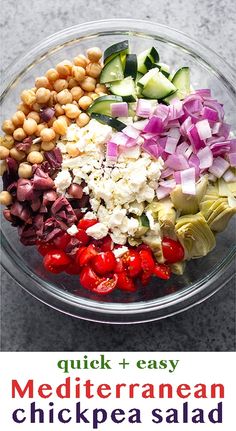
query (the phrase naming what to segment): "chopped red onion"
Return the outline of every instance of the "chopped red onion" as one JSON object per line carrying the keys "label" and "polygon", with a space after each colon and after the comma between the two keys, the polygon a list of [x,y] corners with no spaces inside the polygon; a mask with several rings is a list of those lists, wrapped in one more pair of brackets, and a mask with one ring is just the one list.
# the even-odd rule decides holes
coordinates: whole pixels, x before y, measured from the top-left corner
{"label": "chopped red onion", "polygon": [[168,188],[172,189],[176,187],[176,183],[175,179],[169,179],[171,180],[160,181],[160,183],[159,183],[161,187]]}
{"label": "chopped red onion", "polygon": [[153,103],[151,100],[143,99],[139,99],[137,103],[136,111],[136,115],[145,118],[149,118],[153,111]]}
{"label": "chopped red onion", "polygon": [[168,119],[171,120],[175,120],[181,117],[184,113],[183,107],[183,103],[179,100],[177,98],[177,101],[169,106],[169,114]]}
{"label": "chopped red onion", "polygon": [[187,161],[183,155],[177,155],[173,154],[169,156],[165,162],[165,167],[168,167],[174,170],[181,170],[188,169],[189,167],[189,165]]}
{"label": "chopped red onion", "polygon": [[212,134],[209,122],[207,119],[203,119],[205,120],[202,120],[197,123],[196,124],[196,129],[197,127],[198,134],[201,140],[204,140],[209,138],[212,137]]}
{"label": "chopped red onion", "polygon": [[122,146],[126,146],[129,139],[129,137],[121,132],[118,132],[114,134],[110,140],[110,142],[111,142],[118,145]]}
{"label": "chopped red onion", "polygon": [[169,196],[169,195],[172,190],[171,188],[167,188],[165,187],[159,186],[156,191],[156,193],[158,200],[160,200],[168,196]]}
{"label": "chopped red onion", "polygon": [[55,114],[55,109],[51,107],[45,107],[47,108],[43,108],[39,113],[42,120],[42,121],[47,123],[48,122],[52,119]]}
{"label": "chopped red onion", "polygon": [[224,137],[226,140],[229,136],[231,127],[230,125],[226,123],[222,123],[219,130],[219,135]]}
{"label": "chopped red onion", "polygon": [[141,120],[133,123],[133,127],[141,131],[143,131],[143,130],[148,123],[150,121],[147,119],[143,120]]}
{"label": "chopped red onion", "polygon": [[235,153],[236,151],[236,139],[232,139],[228,142],[230,142],[230,148],[229,152],[231,153]]}
{"label": "chopped red onion", "polygon": [[219,121],[219,116],[217,111],[207,106],[204,106],[204,107],[201,114],[203,118],[213,122],[215,122]]}
{"label": "chopped red onion", "polygon": [[165,122],[169,119],[169,115],[170,107],[162,104],[158,104],[155,110],[155,115],[164,122]]}
{"label": "chopped red onion", "polygon": [[236,175],[231,171],[233,170],[228,169],[223,175],[223,179],[227,182],[229,182],[236,181]]}
{"label": "chopped red onion", "polygon": [[228,155],[230,164],[232,167],[236,167],[236,153],[231,153]]}
{"label": "chopped red onion", "polygon": [[223,121],[224,115],[224,110],[221,104],[215,100],[214,99],[208,100],[210,99],[205,99],[204,102],[204,106],[210,107],[218,113],[218,121]]}
{"label": "chopped red onion", "polygon": [[199,135],[198,132],[197,128],[195,124],[193,124],[188,131],[187,134],[190,141],[194,150],[197,152],[197,151],[205,146],[205,143],[201,140]]}
{"label": "chopped red onion", "polygon": [[195,195],[196,193],[195,173],[195,169],[193,168],[189,168],[180,172],[181,180],[182,190],[184,194]]}
{"label": "chopped red onion", "polygon": [[167,139],[165,148],[165,152],[170,154],[174,154],[179,140],[179,138],[175,138],[175,137],[168,136]]}
{"label": "chopped red onion", "polygon": [[209,172],[216,176],[218,178],[222,177],[222,176],[229,167],[230,166],[228,162],[224,159],[222,157],[218,156],[218,157],[214,159],[212,166],[209,168]]}
{"label": "chopped red onion", "polygon": [[167,168],[163,170],[161,174],[161,178],[163,178],[163,179],[168,177],[172,175],[173,174],[173,170],[169,168]]}
{"label": "chopped red onion", "polygon": [[180,176],[181,172],[182,171],[175,171],[174,173],[174,177],[176,184],[181,184],[181,174]]}
{"label": "chopped red onion", "polygon": [[143,150],[147,152],[152,156],[157,159],[161,154],[163,150],[158,146],[157,142],[151,139],[145,139],[143,144],[142,146]]}
{"label": "chopped red onion", "polygon": [[225,155],[230,149],[230,141],[225,141],[223,142],[217,142],[210,145],[210,147],[214,157],[221,155]]}
{"label": "chopped red onion", "polygon": [[109,106],[111,106],[111,113],[112,117],[128,117],[128,103],[126,102],[116,102],[118,103],[113,103]]}
{"label": "chopped red onion", "polygon": [[152,116],[147,125],[145,126],[144,131],[144,132],[151,133],[162,133],[164,130],[164,126],[163,122],[159,117],[155,116]]}
{"label": "chopped red onion", "polygon": [[137,139],[139,137],[140,133],[140,131],[132,126],[133,125],[129,125],[125,127],[122,131],[122,133],[129,137],[130,138]]}
{"label": "chopped red onion", "polygon": [[118,154],[118,148],[117,144],[116,144],[113,142],[109,141],[107,144],[107,151],[106,155],[107,159],[112,160],[117,160]]}
{"label": "chopped red onion", "polygon": [[211,90],[209,89],[198,89],[194,91],[194,93],[200,96],[204,99],[206,97],[211,97]]}
{"label": "chopped red onion", "polygon": [[211,149],[208,147],[206,147],[198,151],[197,156],[199,159],[200,163],[199,167],[201,168],[199,169],[206,169],[210,167],[212,165],[213,161],[213,157]]}

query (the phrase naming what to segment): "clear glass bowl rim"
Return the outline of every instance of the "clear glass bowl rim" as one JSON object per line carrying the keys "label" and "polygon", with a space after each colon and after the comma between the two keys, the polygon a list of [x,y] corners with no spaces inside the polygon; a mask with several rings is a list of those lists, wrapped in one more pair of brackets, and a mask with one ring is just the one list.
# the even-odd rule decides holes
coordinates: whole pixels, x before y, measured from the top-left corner
{"label": "clear glass bowl rim", "polygon": [[[72,316],[103,323],[140,323],[160,319],[180,312],[200,303],[220,289],[234,277],[234,260],[236,252],[236,247],[222,260],[219,266],[198,282],[177,292],[155,300],[125,304],[100,302],[78,297],[53,286],[42,280],[30,271],[27,267],[23,268],[1,232],[2,240],[2,264],[4,268],[20,286],[32,295],[49,306]],[[1,87],[1,100],[5,97],[11,85],[16,85],[19,77],[50,51],[59,49],[62,44],[70,43],[75,39],[91,36],[91,40],[100,34],[105,35],[117,34],[143,36],[165,41],[181,48],[185,48],[211,69],[222,80],[236,98],[236,91],[235,87],[236,75],[232,67],[216,53],[204,45],[191,38],[182,32],[161,24],[149,21],[128,19],[111,19],[105,20],[88,22],[67,28],[52,35],[42,41],[21,57],[13,62],[5,71]],[[29,282],[26,287],[27,278]]]}

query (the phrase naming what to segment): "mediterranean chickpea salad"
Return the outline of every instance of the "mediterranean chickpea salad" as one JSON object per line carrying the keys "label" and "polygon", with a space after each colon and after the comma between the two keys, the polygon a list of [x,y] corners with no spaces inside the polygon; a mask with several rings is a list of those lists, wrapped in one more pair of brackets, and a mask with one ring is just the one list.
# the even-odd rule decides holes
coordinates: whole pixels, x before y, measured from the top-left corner
{"label": "mediterranean chickpea salad", "polygon": [[18,230],[20,241],[26,246],[34,246],[42,256],[44,268],[55,275],[64,272],[76,278],[82,287],[97,294],[108,294],[117,289],[131,293],[148,284],[152,277],[167,280],[174,274],[183,275],[186,261],[206,256],[215,247],[217,234],[225,229],[230,219],[236,212],[236,141],[224,116],[224,108],[221,102],[215,99],[210,88],[196,89],[191,86],[190,69],[185,65],[174,71],[166,64],[161,62],[157,51],[153,46],[141,53],[132,53],[126,39],[106,48],[104,53],[97,47],[89,48],[84,56],[81,52],[72,60],[64,60],[35,79],[34,87],[23,91],[16,113],[2,124],[3,135],[0,139],[0,166],[3,183],[0,201],[5,207],[2,215]]}

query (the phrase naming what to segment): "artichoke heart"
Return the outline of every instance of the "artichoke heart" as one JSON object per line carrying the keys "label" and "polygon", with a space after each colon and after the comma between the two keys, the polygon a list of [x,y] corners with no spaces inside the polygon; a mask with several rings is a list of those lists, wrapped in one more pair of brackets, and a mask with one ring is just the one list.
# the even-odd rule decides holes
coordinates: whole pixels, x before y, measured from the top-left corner
{"label": "artichoke heart", "polygon": [[186,261],[179,261],[181,262],[177,262],[170,265],[171,271],[174,274],[179,275],[183,275],[185,270],[186,265]]}
{"label": "artichoke heart", "polygon": [[225,197],[232,196],[236,196],[236,182],[225,182],[223,178],[220,178],[218,181],[219,195],[222,196],[227,196]]}
{"label": "artichoke heart", "polygon": [[[206,220],[211,230],[215,232],[221,232],[226,229],[228,223],[233,215],[236,214],[236,206],[232,204],[233,197],[228,185],[234,183],[226,183],[222,178],[217,183],[209,185],[207,189],[206,194],[203,198],[200,204],[200,210],[202,214]],[[231,188],[233,191],[233,186]]]}
{"label": "artichoke heart", "polygon": [[177,237],[181,243],[184,248],[185,252],[185,259],[198,258],[206,255],[214,248],[216,244],[215,237],[213,233],[209,227],[205,219],[201,213],[198,213],[194,215],[188,215],[182,216],[177,220],[175,228]]}
{"label": "artichoke heart", "polygon": [[150,211],[154,219],[154,220],[158,220],[161,230],[162,235],[170,238],[175,239],[176,237],[175,232],[176,212],[174,208],[173,202],[168,198],[165,198],[160,201],[155,200],[152,203],[148,205],[147,210]]}
{"label": "artichoke heart", "polygon": [[148,233],[142,236],[142,242],[146,244],[151,248],[156,259],[159,263],[164,263],[165,260],[163,255],[162,246],[162,239],[160,233],[160,228],[158,223],[156,223],[155,228],[156,229],[150,230],[149,229]]}
{"label": "artichoke heart", "polygon": [[198,212],[199,210],[199,204],[201,201],[206,192],[208,184],[208,177],[209,176],[205,175],[197,182],[196,187],[196,194],[195,196],[189,195],[187,195],[182,192],[182,188],[181,185],[177,185],[173,191],[170,194],[171,199],[173,204],[176,209],[180,211],[181,215],[190,214],[194,214]]}

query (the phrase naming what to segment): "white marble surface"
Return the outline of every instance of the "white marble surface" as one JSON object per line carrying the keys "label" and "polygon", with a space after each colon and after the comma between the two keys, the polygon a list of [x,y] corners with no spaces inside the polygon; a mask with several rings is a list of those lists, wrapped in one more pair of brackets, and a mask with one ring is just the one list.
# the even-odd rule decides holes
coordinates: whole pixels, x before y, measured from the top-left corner
{"label": "white marble surface", "polygon": [[[235,350],[235,291],[233,285],[227,287],[205,303],[180,315],[161,321],[140,326],[138,332],[135,326],[106,326],[77,320],[59,313],[41,304],[26,293],[3,272],[1,282],[2,288],[1,323],[2,328],[1,345],[2,350],[10,351],[65,350],[158,350]],[[215,50],[232,65],[236,67],[235,45],[235,36],[236,22],[235,5],[232,0],[200,0],[140,0],[134,1],[120,0],[116,2],[105,0],[88,1],[74,0],[20,0],[1,0],[1,68],[5,68],[26,50],[43,38],[66,27],[87,21],[109,18],[133,18],[151,20],[171,26],[183,31]]]}

